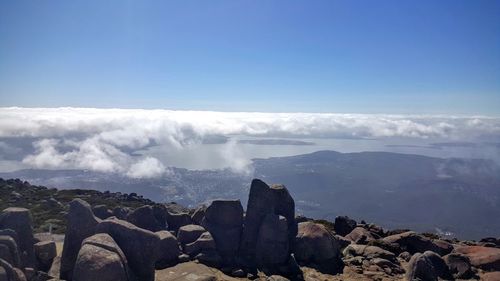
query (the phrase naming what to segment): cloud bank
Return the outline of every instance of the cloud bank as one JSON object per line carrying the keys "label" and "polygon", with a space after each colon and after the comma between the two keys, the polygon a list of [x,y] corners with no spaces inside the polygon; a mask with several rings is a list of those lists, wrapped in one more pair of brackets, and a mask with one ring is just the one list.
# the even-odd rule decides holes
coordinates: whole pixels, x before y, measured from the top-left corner
{"label": "cloud bank", "polygon": [[[134,157],[131,153],[151,145],[162,145],[171,149],[181,149],[188,145],[200,143],[215,136],[239,135],[261,137],[334,138],[407,138],[434,139],[453,141],[476,140],[500,140],[500,118],[477,116],[466,117],[454,116],[341,114],[307,113],[259,113],[119,109],[65,108],[0,108],[0,138],[33,138],[34,153],[26,155],[22,162],[36,168],[74,168],[119,173],[134,178],[152,178],[170,172],[159,160],[153,157]],[[230,167],[237,171],[243,171],[249,163],[237,157],[238,153],[234,143],[228,142],[227,150],[221,151],[223,159],[228,159]]]}

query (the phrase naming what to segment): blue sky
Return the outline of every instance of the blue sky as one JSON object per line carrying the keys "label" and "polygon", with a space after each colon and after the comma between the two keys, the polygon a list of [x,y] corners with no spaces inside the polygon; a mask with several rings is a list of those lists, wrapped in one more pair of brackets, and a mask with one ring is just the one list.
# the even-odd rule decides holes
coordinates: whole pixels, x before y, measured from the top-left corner
{"label": "blue sky", "polygon": [[65,106],[86,107],[158,108],[234,111],[317,112],[467,114],[500,115],[500,1],[367,1],[119,1],[0,1],[0,106],[51,107]]}

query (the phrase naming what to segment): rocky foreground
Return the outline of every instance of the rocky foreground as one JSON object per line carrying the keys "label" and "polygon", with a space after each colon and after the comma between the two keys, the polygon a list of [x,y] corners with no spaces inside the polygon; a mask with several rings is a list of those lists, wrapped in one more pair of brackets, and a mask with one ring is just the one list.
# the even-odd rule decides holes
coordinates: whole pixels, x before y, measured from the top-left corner
{"label": "rocky foreground", "polygon": [[[0,205],[6,207],[0,215],[0,281],[39,280],[111,281],[140,280],[313,280],[500,280],[500,238],[485,238],[478,242],[472,241],[446,240],[432,234],[420,234],[405,230],[385,230],[373,224],[359,223],[347,217],[336,217],[335,222],[317,221],[295,215],[295,202],[284,185],[269,186],[258,179],[252,181],[246,213],[239,200],[215,200],[210,205],[191,210],[175,204],[157,204],[136,195],[61,191],[33,186],[18,180],[0,180]],[[37,232],[54,225],[43,220],[52,220],[57,229],[65,232],[61,253],[54,235]]]}

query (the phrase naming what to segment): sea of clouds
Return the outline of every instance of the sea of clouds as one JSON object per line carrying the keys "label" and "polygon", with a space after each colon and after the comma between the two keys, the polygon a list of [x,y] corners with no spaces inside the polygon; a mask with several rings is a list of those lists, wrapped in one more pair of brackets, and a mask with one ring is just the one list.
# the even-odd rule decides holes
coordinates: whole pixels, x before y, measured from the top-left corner
{"label": "sea of clouds", "polygon": [[[0,156],[18,148],[14,147],[5,140],[19,139],[30,140],[32,149],[22,157],[22,162],[29,167],[48,169],[86,169],[95,171],[120,173],[132,178],[153,178],[168,173],[170,169],[153,156],[134,156],[133,152],[154,145],[161,145],[173,149],[181,149],[189,145],[198,144],[211,137],[237,135],[256,137],[299,138],[371,138],[382,139],[386,138],[435,139],[450,141],[500,141],[500,118],[480,116],[394,115],[370,114],[283,113],[220,112],[125,109],[65,108],[23,108],[0,108]],[[237,157],[238,152],[234,142],[229,141],[227,150],[222,151],[223,157],[234,161],[227,165],[239,171],[249,164]]]}

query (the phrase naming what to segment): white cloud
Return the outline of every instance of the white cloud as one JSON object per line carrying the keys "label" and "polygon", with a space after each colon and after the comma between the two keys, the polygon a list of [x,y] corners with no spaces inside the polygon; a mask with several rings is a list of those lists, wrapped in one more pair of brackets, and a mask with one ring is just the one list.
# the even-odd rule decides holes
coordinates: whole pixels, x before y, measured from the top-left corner
{"label": "white cloud", "polygon": [[147,157],[130,166],[129,170],[126,175],[132,178],[154,178],[160,176],[166,172],[166,170],[163,164],[155,158],[151,157]]}
{"label": "white cloud", "polygon": [[[129,153],[152,144],[159,144],[172,149],[181,149],[189,144],[201,142],[206,136],[235,134],[250,136],[273,137],[296,137],[319,138],[325,137],[346,138],[410,138],[460,140],[471,140],[485,138],[496,140],[500,139],[500,119],[479,116],[467,117],[449,116],[342,114],[304,113],[263,113],[188,111],[117,109],[69,108],[0,108],[0,137],[31,137],[39,139],[34,145],[36,152],[25,157],[23,163],[38,168],[71,168],[88,169],[105,172],[117,172],[133,177],[162,175],[165,168],[155,157],[138,160]],[[229,143],[227,149],[220,151],[222,158],[233,162],[228,165],[238,171],[248,170],[248,161],[238,157],[238,150]]]}

